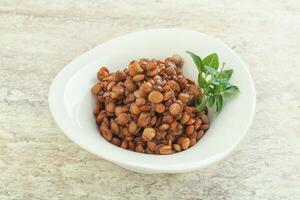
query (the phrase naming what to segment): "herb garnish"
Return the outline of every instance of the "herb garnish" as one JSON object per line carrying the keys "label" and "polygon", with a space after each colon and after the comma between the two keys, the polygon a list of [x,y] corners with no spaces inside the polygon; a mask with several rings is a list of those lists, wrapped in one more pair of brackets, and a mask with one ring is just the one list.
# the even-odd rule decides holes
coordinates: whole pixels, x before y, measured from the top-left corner
{"label": "herb garnish", "polygon": [[218,56],[215,52],[209,55],[202,59],[197,55],[192,52],[188,51],[187,52],[192,58],[199,72],[198,75],[198,85],[203,89],[203,94],[197,105],[197,109],[200,113],[204,110],[207,105],[211,108],[215,103],[216,107],[216,112],[220,112],[222,108],[224,95],[232,95],[238,93],[239,91],[238,87],[229,83],[229,81],[234,71],[231,69],[224,70],[225,63],[222,64],[220,71],[218,71],[219,65],[219,61]]}

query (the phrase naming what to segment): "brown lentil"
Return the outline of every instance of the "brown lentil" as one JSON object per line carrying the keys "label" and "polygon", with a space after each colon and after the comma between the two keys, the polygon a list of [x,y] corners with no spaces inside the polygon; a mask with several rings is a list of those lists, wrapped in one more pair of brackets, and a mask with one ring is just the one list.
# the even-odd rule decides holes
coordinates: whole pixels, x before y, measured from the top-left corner
{"label": "brown lentil", "polygon": [[155,103],[159,103],[163,101],[163,95],[158,91],[152,91],[148,96],[149,103],[150,102]]}
{"label": "brown lentil", "polygon": [[120,131],[120,129],[117,123],[113,120],[112,120],[110,124],[111,131],[115,134],[118,134]]}
{"label": "brown lentil", "polygon": [[165,155],[173,153],[172,148],[172,147],[168,145],[163,145],[165,146],[161,146],[159,149],[159,153],[163,155]]}
{"label": "brown lentil", "polygon": [[164,93],[163,100],[166,101],[173,97],[174,96],[174,92],[172,91],[167,91]]}
{"label": "brown lentil", "polygon": [[164,105],[160,103],[161,104],[155,104],[155,111],[158,113],[162,113],[166,110],[165,109]]}
{"label": "brown lentil", "polygon": [[106,106],[106,112],[109,113],[114,113],[114,111],[116,107],[117,106],[113,103],[108,103]]}
{"label": "brown lentil", "polygon": [[113,80],[116,82],[124,81],[126,78],[126,74],[122,71],[118,71],[114,73]]}
{"label": "brown lentil", "polygon": [[182,151],[182,150],[181,146],[177,144],[173,144],[172,147],[176,152],[178,152]]}
{"label": "brown lentil", "polygon": [[121,140],[119,138],[116,137],[112,138],[112,139],[111,143],[117,146],[120,146],[121,144]]}
{"label": "brown lentil", "polygon": [[100,105],[98,104],[96,104],[93,110],[93,114],[96,116],[99,114],[100,110]]}
{"label": "brown lentil", "polygon": [[135,121],[131,121],[129,124],[129,125],[128,129],[130,133],[134,134],[136,131],[138,127]]}
{"label": "brown lentil", "polygon": [[185,130],[185,133],[188,135],[192,135],[194,130],[194,126],[192,125],[188,125]]}
{"label": "brown lentil", "polygon": [[202,120],[202,121],[204,124],[208,124],[209,123],[207,115],[203,113],[201,113],[200,116]]}
{"label": "brown lentil", "polygon": [[109,75],[109,70],[105,67],[101,67],[98,72],[97,75],[98,79],[101,81],[102,80]]}
{"label": "brown lentil", "polygon": [[184,150],[188,149],[190,144],[190,139],[188,138],[183,138],[181,142],[181,148]]}
{"label": "brown lentil", "polygon": [[129,123],[129,118],[127,114],[126,113],[122,113],[118,115],[116,119],[117,124],[122,125],[127,125],[128,121]]}
{"label": "brown lentil", "polygon": [[108,141],[110,141],[111,140],[113,135],[112,134],[112,133],[109,129],[105,123],[102,123],[100,127],[100,130],[104,138]]}
{"label": "brown lentil", "polygon": [[144,153],[144,151],[145,151],[143,147],[142,147],[140,144],[136,146],[135,149],[136,152]]}
{"label": "brown lentil", "polygon": [[209,129],[209,125],[208,124],[204,124],[200,126],[200,130],[201,129],[205,131]]}
{"label": "brown lentil", "polygon": [[197,140],[201,139],[204,135],[204,133],[205,135],[204,130],[201,130],[197,132],[197,139],[196,137]]}
{"label": "brown lentil", "polygon": [[145,127],[146,127],[150,124],[151,120],[151,113],[149,112],[142,112],[139,116],[138,120],[137,121],[138,126]]}
{"label": "brown lentil", "polygon": [[179,114],[181,111],[181,107],[179,103],[172,103],[174,104],[170,105],[169,111],[171,115],[175,116]]}
{"label": "brown lentil", "polygon": [[187,103],[189,101],[189,97],[190,97],[188,93],[180,93],[178,97],[180,101],[181,100],[183,103]]}
{"label": "brown lentil", "polygon": [[153,128],[145,128],[143,132],[142,137],[145,141],[150,141],[155,137],[156,133],[155,129]]}
{"label": "brown lentil", "polygon": [[146,99],[144,98],[140,98],[142,97],[136,99],[136,105],[140,106],[145,104],[146,103]]}
{"label": "brown lentil", "polygon": [[96,121],[99,125],[107,115],[106,113],[101,111],[97,116],[96,119]]}
{"label": "brown lentil", "polygon": [[139,106],[135,103],[136,104],[131,104],[131,106],[130,110],[133,115],[138,115],[141,111]]}
{"label": "brown lentil", "polygon": [[144,74],[137,74],[139,75],[135,75],[133,78],[133,81],[138,82],[144,80],[145,76]]}
{"label": "brown lentil", "polygon": [[127,79],[124,83],[124,87],[130,92],[132,92],[136,90],[137,89],[137,85],[134,83],[132,79]]}
{"label": "brown lentil", "polygon": [[191,147],[195,145],[197,141],[195,140],[197,139],[192,138],[194,139],[190,139],[190,143],[189,147]]}
{"label": "brown lentil", "polygon": [[122,134],[126,137],[130,137],[131,135],[131,134],[128,129],[129,128],[125,127],[122,129]]}
{"label": "brown lentil", "polygon": [[128,144],[130,150],[134,151],[136,146],[134,142],[133,141],[129,141]]}
{"label": "brown lentil", "polygon": [[183,124],[185,124],[189,121],[190,117],[190,115],[186,112],[185,111],[180,119],[180,123]]}
{"label": "brown lentil", "polygon": [[123,141],[121,144],[121,148],[128,149],[128,141]]}
{"label": "brown lentil", "polygon": [[150,151],[154,152],[156,148],[156,143],[154,141],[151,141],[147,142],[147,147]]}
{"label": "brown lentil", "polygon": [[98,83],[94,85],[91,90],[93,95],[95,96],[100,92],[102,88],[101,89],[101,84]]}

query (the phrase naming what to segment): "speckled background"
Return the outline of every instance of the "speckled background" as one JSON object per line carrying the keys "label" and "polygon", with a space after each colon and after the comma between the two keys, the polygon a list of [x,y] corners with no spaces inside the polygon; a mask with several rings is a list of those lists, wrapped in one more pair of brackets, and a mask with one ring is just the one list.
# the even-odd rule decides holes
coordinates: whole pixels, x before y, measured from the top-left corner
{"label": "speckled background", "polygon": [[[300,65],[300,1],[259,0],[247,1],[226,0],[222,1],[206,0],[202,1],[190,0],[181,1],[177,0],[135,1],[126,0],[102,1],[72,1],[0,0],[0,165],[0,199],[124,199],[186,199],[190,200],[229,199],[270,199],[274,200],[285,199],[295,200],[300,198]],[[223,161],[198,172],[182,174],[143,175],[128,171],[88,153],[69,140],[56,125],[50,114],[47,103],[48,88],[55,75],[71,60],[100,43],[119,35],[133,31],[159,27],[174,27],[191,29],[209,34],[221,40],[233,48],[245,60],[254,79],[257,91],[257,104],[255,120],[245,139],[231,155]]]}

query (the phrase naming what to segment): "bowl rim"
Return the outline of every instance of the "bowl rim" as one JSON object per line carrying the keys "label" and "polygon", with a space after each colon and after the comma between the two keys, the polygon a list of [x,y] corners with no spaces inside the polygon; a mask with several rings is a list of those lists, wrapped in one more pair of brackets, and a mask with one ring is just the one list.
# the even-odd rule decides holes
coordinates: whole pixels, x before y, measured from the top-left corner
{"label": "bowl rim", "polygon": [[[61,70],[56,76],[53,80],[49,88],[48,101],[50,111],[54,119],[57,124],[67,137],[77,144],[82,148],[104,159],[115,163],[121,165],[125,165],[129,167],[136,168],[141,168],[147,170],[154,170],[162,172],[178,172],[189,171],[205,167],[213,163],[221,160],[228,156],[237,146],[242,140],[244,138],[252,123],[254,118],[256,103],[256,98],[255,85],[250,73],[246,64],[235,51],[222,42],[207,34],[201,32],[184,29],[170,28],[160,28],[156,29],[149,29],[127,33],[113,38],[104,42],[85,52],[74,59]],[[249,119],[244,129],[242,130],[243,132],[239,138],[231,147],[224,151],[216,154],[206,159],[198,160],[191,163],[179,163],[170,167],[170,165],[165,166],[163,165],[155,164],[133,163],[123,159],[119,159],[119,157],[109,157],[99,153],[92,148],[85,146],[81,145],[80,141],[71,136],[72,134],[66,124],[62,123],[59,119],[58,114],[55,109],[56,105],[54,100],[58,94],[56,91],[58,83],[62,81],[63,75],[71,72],[68,70],[72,65],[79,57],[83,56],[96,49],[97,47],[122,38],[132,34],[138,34],[151,31],[180,31],[200,34],[211,39],[212,40],[222,46],[228,51],[235,56],[242,65],[248,77],[252,94],[251,102],[252,102],[251,110]],[[167,155],[150,155],[156,157],[169,156]],[[133,153],[130,155],[138,154],[135,152],[130,152]],[[110,145],[114,148],[116,146]],[[129,152],[128,150],[123,150]]]}

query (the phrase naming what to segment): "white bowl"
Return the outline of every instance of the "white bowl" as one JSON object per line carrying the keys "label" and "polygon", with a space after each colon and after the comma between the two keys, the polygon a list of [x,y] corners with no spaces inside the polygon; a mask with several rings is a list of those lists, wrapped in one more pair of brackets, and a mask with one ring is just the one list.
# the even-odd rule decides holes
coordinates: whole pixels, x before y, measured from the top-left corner
{"label": "white bowl", "polygon": [[[255,105],[255,88],[250,74],[245,64],[235,52],[224,44],[205,34],[193,31],[174,29],[156,29],[130,33],[110,40],[83,54],[70,63],[56,76],[51,85],[49,93],[49,106],[52,114],[57,124],[70,139],[86,150],[102,158],[115,163],[127,169],[143,173],[177,173],[198,170],[222,159],[229,155],[242,139],[250,126],[254,115]],[[188,150],[170,155],[150,155],[132,152],[115,146],[107,142],[99,133],[92,112],[95,101],[90,91],[93,84],[97,81],[96,74],[100,66],[105,65],[112,71],[125,68],[131,60],[145,57],[163,59],[174,54],[180,54],[183,58],[185,63],[183,73],[192,80],[196,81],[197,71],[191,59],[185,52],[187,50],[195,52],[201,57],[217,51],[220,61],[227,63],[225,67],[232,68],[234,72],[231,82],[239,86],[240,94],[226,102],[221,113],[217,115],[210,111],[211,126],[204,137],[194,146]]]}

